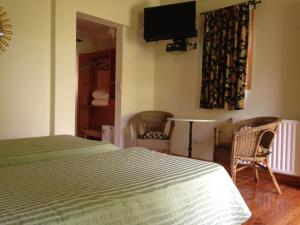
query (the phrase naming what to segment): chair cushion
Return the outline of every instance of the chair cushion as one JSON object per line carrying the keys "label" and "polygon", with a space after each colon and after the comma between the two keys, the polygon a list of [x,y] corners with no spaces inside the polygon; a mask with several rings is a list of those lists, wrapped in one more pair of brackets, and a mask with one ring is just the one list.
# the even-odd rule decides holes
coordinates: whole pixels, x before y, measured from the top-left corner
{"label": "chair cushion", "polygon": [[248,130],[254,128],[250,126],[244,126],[240,128],[240,131],[243,131]]}
{"label": "chair cushion", "polygon": [[162,132],[148,132],[143,135],[139,135],[139,138],[142,139],[153,139],[164,140],[168,140],[169,138],[170,137]]}
{"label": "chair cushion", "polygon": [[263,146],[259,146],[258,148],[257,155],[260,156],[264,156],[268,155],[272,153],[270,149],[262,147]]}

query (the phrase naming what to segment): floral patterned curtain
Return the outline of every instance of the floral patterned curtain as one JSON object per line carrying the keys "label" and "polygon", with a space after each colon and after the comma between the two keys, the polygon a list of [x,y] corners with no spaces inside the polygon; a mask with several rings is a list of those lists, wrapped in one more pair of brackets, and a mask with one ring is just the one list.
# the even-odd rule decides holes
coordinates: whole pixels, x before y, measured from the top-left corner
{"label": "floral patterned curtain", "polygon": [[244,108],[244,102],[246,78],[247,54],[248,46],[249,24],[249,4],[244,3],[241,4],[205,13],[204,20],[204,38],[203,53],[202,76],[202,82],[200,106],[201,108],[210,109],[218,109],[239,110]]}

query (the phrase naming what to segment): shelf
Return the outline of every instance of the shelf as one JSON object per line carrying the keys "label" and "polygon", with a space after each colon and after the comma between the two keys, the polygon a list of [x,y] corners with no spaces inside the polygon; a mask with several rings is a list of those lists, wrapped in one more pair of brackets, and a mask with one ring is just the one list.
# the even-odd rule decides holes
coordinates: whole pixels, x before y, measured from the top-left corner
{"label": "shelf", "polygon": [[81,108],[103,108],[114,107],[115,105],[115,99],[109,99],[108,105],[101,106],[95,105],[90,105],[92,104],[86,105],[80,105]]}
{"label": "shelf", "polygon": [[84,129],[80,131],[82,132],[84,137],[86,138],[91,137],[101,139],[102,134],[102,130],[100,129],[93,128],[89,129]]}
{"label": "shelf", "polygon": [[[78,62],[78,88],[77,111],[77,125],[76,130],[78,135],[97,140],[101,139],[101,125],[113,124],[115,120],[115,103],[116,77],[115,66],[116,62],[115,57],[115,49],[109,49],[86,54],[80,54]],[[108,105],[91,105],[93,100],[92,93],[96,90],[104,90],[109,94]]]}
{"label": "shelf", "polygon": [[109,67],[107,69],[95,67],[89,65],[87,66],[83,66],[78,69],[81,71],[95,71],[100,70],[104,71],[108,71],[111,69],[109,69],[110,67],[114,68],[117,66],[115,65],[109,65]]}
{"label": "shelf", "polygon": [[92,105],[82,105],[79,107],[84,108],[105,108],[111,106],[109,104],[104,106]]}
{"label": "shelf", "polygon": [[99,71],[97,70],[105,71],[109,71],[109,69],[105,69],[93,68],[79,68],[80,71]]}

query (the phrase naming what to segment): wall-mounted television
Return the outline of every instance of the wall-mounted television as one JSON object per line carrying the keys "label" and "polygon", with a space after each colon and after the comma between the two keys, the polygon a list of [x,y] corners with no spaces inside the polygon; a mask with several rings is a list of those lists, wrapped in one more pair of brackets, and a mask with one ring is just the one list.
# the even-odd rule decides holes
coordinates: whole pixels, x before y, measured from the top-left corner
{"label": "wall-mounted television", "polygon": [[144,39],[147,41],[154,41],[172,39],[181,39],[193,37],[197,36],[197,31],[195,27],[196,15],[196,4],[195,0],[190,2],[187,2],[162,6],[145,8],[144,11]]}

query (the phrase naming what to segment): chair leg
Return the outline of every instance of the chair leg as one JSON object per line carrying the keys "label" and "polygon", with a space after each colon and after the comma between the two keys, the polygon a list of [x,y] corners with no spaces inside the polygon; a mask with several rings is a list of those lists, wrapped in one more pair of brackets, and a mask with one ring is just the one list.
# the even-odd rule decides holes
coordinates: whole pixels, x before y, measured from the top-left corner
{"label": "chair leg", "polygon": [[237,172],[236,171],[237,167],[237,163],[233,163],[233,164],[231,168],[231,176],[234,183],[236,182],[236,174]]}
{"label": "chair leg", "polygon": [[255,177],[255,181],[258,182],[259,182],[259,178],[258,169],[255,163],[254,164],[254,168],[253,166]]}
{"label": "chair leg", "polygon": [[267,167],[273,182],[275,187],[276,187],[277,190],[280,196],[282,193],[282,192],[279,186],[273,173],[272,169],[269,165],[268,161],[266,159],[265,163]]}

